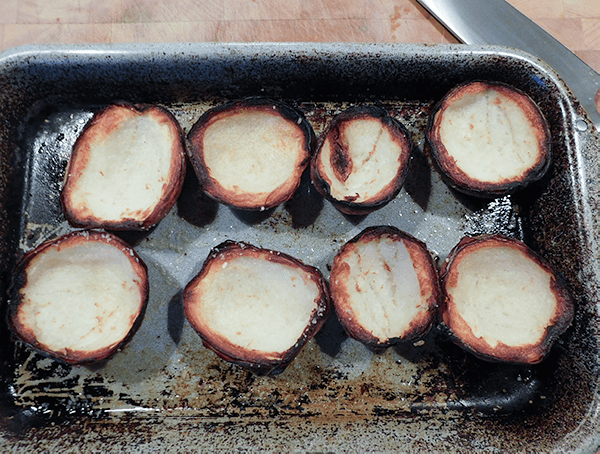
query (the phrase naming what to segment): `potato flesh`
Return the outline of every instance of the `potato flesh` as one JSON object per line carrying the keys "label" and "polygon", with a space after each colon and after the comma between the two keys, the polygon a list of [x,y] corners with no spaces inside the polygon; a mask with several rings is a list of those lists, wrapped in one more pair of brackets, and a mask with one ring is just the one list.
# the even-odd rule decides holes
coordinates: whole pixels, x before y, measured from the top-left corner
{"label": "potato flesh", "polygon": [[20,292],[24,301],[18,310],[18,320],[21,325],[31,328],[37,341],[51,351],[62,352],[68,349],[78,351],[92,351],[116,345],[126,337],[139,313],[143,301],[137,282],[138,278],[128,259],[121,250],[103,243],[91,242],[83,245],[60,249],[50,248],[32,259],[27,268],[27,284]]}
{"label": "potato flesh", "polygon": [[76,211],[80,209],[85,213],[92,213],[94,218],[99,218],[108,221],[120,221],[125,218],[143,220],[163,198],[164,186],[168,184],[172,163],[172,150],[174,141],[179,140],[174,135],[168,123],[160,123],[147,115],[133,113],[130,117],[123,120],[116,129],[101,139],[92,142],[88,162],[73,188],[71,196],[71,204]]}
{"label": "potato flesh", "polygon": [[210,331],[218,333],[234,344],[246,349],[264,352],[284,352],[293,347],[310,323],[320,294],[317,284],[302,271],[286,265],[252,257],[240,257],[220,264],[221,270],[211,272],[211,278],[202,283],[202,295],[199,309]]}
{"label": "potato flesh", "polygon": [[304,148],[305,139],[302,130],[296,125],[275,112],[270,113],[254,110],[247,112],[239,112],[227,117],[219,118],[206,128],[203,140],[203,157],[211,177],[227,190],[255,194],[270,193],[280,187],[296,173],[296,169],[306,156]]}
{"label": "potato flesh", "polygon": [[384,340],[394,337],[401,337],[407,330],[411,321],[420,313],[429,308],[422,298],[419,280],[410,255],[403,241],[396,241],[386,238],[379,241],[358,242],[354,254],[349,254],[345,261],[350,267],[348,290],[352,301],[352,312],[358,323],[379,339]]}
{"label": "potato flesh", "polygon": [[556,298],[551,289],[552,276],[536,263],[515,249],[507,247],[490,246],[482,248],[464,255],[459,262],[457,267],[458,279],[457,286],[449,288],[449,294],[458,312],[468,325],[476,337],[484,338],[490,346],[494,347],[501,343],[512,347],[539,343],[545,334],[545,330],[554,316],[557,304]]}
{"label": "potato flesh", "polygon": [[450,103],[443,113],[440,128],[440,135],[442,143],[459,168],[471,178],[483,182],[496,183],[506,179],[512,180],[521,176],[538,163],[541,157],[540,146],[536,135],[535,128],[520,106],[512,99],[493,89],[486,89],[485,91],[474,94],[469,93]]}
{"label": "potato flesh", "polygon": [[394,138],[386,127],[376,118],[359,118],[348,121],[344,126],[341,140],[347,147],[352,163],[352,171],[344,182],[338,179],[331,163],[331,157],[333,150],[331,140],[325,140],[321,149],[321,160],[326,178],[330,185],[330,195],[337,200],[343,200],[347,197],[352,197],[355,203],[365,202],[376,196],[382,191],[396,178],[400,164],[400,156],[407,152]]}

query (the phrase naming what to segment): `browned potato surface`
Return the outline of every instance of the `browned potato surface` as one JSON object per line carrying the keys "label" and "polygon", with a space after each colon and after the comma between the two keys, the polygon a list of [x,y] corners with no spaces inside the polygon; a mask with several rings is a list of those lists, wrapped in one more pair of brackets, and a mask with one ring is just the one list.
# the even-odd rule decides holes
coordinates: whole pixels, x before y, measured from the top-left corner
{"label": "browned potato surface", "polygon": [[494,197],[514,192],[541,178],[551,163],[550,134],[546,120],[538,107],[529,96],[513,87],[498,83],[476,81],[461,85],[453,89],[438,103],[432,115],[428,131],[428,138],[435,164],[450,185],[463,192],[480,197]]}
{"label": "browned potato surface", "polygon": [[389,115],[385,109],[373,106],[362,106],[349,109],[335,116],[319,140],[317,150],[311,162],[311,178],[316,189],[338,209],[344,213],[357,215],[366,214],[384,206],[396,197],[402,186],[408,170],[411,156],[412,144],[408,131],[397,121]]}
{"label": "browned potato surface", "polygon": [[527,364],[539,363],[546,356],[556,338],[564,332],[572,321],[574,309],[572,300],[563,282],[553,271],[546,261],[520,241],[495,235],[464,238],[451,252],[442,269],[442,286],[445,296],[441,312],[443,322],[449,329],[457,343],[477,356],[487,360]]}
{"label": "browned potato surface", "polygon": [[312,127],[300,112],[282,103],[262,98],[252,98],[222,105],[208,111],[198,120],[188,135],[190,159],[203,190],[219,202],[244,210],[264,210],[272,208],[290,199],[300,184],[300,178],[310,159],[314,138]]}
{"label": "browned potato surface", "polygon": [[103,228],[113,230],[145,230],[157,224],[171,209],[180,193],[185,173],[185,155],[183,134],[177,120],[167,111],[159,107],[145,106],[139,109],[129,104],[116,104],[109,106],[95,114],[85,127],[75,144],[69,164],[62,193],[62,203],[67,219],[75,226],[89,228]]}
{"label": "browned potato surface", "polygon": [[433,260],[424,243],[408,234],[390,226],[369,227],[344,245],[335,257],[330,278],[331,297],[339,320],[349,335],[376,350],[404,341],[414,341],[429,330],[436,316],[440,294],[439,277]]}
{"label": "browned potato surface", "polygon": [[227,241],[213,249],[204,263],[200,273],[186,286],[184,294],[184,310],[188,321],[201,337],[205,345],[224,359],[248,368],[260,374],[276,374],[282,372],[298,353],[304,344],[322,327],[329,310],[329,296],[326,284],[318,270],[286,254],[256,247],[245,243]]}
{"label": "browned potato surface", "polygon": [[132,249],[115,236],[99,231],[77,231],[46,242],[24,256],[16,270],[12,284],[9,320],[13,332],[22,340],[34,348],[71,364],[91,362],[106,359],[131,337],[141,322],[148,297],[148,282],[146,266]]}

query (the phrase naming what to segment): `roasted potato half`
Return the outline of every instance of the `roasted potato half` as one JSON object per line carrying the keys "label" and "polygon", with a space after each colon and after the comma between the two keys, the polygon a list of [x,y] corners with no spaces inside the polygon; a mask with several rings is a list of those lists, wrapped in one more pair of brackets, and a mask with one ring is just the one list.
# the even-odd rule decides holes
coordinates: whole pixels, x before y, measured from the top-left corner
{"label": "roasted potato half", "polygon": [[309,162],[315,138],[312,127],[301,112],[283,103],[263,98],[250,98],[218,106],[206,112],[195,124],[188,135],[190,160],[203,190],[210,196],[220,202],[242,210],[258,211],[272,208],[290,199],[298,187],[303,172]]}
{"label": "roasted potato half", "polygon": [[515,192],[538,180],[545,174],[551,162],[551,137],[546,119],[536,104],[527,94],[508,85],[492,82],[474,81],[455,87],[437,104],[431,117],[427,135],[434,162],[448,184],[458,190],[471,195],[482,197],[496,197]]}
{"label": "roasted potato half", "polygon": [[298,353],[302,347],[323,326],[329,310],[329,292],[320,271],[286,254],[256,247],[245,243],[226,241],[212,250],[199,273],[186,287],[184,293],[184,309],[187,320],[200,336],[204,344],[226,360],[248,368],[261,375],[267,374],[274,375],[283,371]]}
{"label": "roasted potato half", "polygon": [[564,332],[572,321],[574,312],[573,303],[564,283],[543,258],[520,241],[496,235],[488,235],[480,237],[465,238],[454,248],[443,265],[441,273],[442,287],[445,295],[441,310],[441,317],[456,343],[484,360],[524,364],[533,364],[541,362],[558,336]]}
{"label": "roasted potato half", "polygon": [[401,342],[413,341],[427,333],[435,320],[441,293],[437,268],[425,244],[407,233],[390,226],[378,226],[367,228],[343,246],[334,259],[330,277],[330,288],[332,301],[339,320],[349,336],[365,344],[376,351]]}
{"label": "roasted potato half", "polygon": [[8,318],[13,332],[23,341],[38,350],[70,364],[87,363],[106,359],[125,343],[133,334],[142,320],[148,297],[148,280],[146,266],[133,249],[113,235],[99,231],[77,231],[46,242],[24,256],[15,271],[10,292],[11,296]]}
{"label": "roasted potato half", "polygon": [[165,109],[154,106],[137,107],[127,104],[113,104],[96,113],[84,128],[74,145],[61,195],[62,204],[66,217],[74,226],[88,228],[100,228],[112,230],[145,230],[157,224],[172,208],[180,194],[185,174],[185,143],[183,134],[177,120]]}
{"label": "roasted potato half", "polygon": [[412,143],[409,132],[383,108],[372,106],[362,106],[349,109],[335,116],[319,139],[316,152],[311,163],[311,178],[316,189],[338,209],[345,214],[356,215],[366,214],[384,206],[397,196],[403,184],[409,167],[412,150]]}

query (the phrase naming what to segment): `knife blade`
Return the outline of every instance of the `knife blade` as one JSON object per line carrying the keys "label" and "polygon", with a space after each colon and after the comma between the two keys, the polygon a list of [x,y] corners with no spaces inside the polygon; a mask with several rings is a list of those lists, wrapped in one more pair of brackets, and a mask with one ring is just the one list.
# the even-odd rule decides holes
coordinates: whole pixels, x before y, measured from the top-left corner
{"label": "knife blade", "polygon": [[600,113],[595,101],[600,94],[600,74],[544,30],[504,0],[416,0],[425,8],[460,41],[467,44],[489,44],[505,46],[520,49],[539,58],[555,69],[578,100],[595,126],[600,132]]}

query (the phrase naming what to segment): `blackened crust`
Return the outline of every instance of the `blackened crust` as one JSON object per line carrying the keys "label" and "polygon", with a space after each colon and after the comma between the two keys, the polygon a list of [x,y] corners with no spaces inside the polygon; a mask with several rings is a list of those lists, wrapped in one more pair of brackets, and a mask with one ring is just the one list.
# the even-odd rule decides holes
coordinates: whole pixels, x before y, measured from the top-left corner
{"label": "blackened crust", "polygon": [[[527,94],[511,86],[499,82],[481,81],[471,81],[456,86],[439,101],[434,108],[429,120],[426,137],[434,165],[447,185],[467,195],[485,198],[493,198],[517,192],[542,178],[548,170],[552,162],[551,145],[551,135],[547,121],[537,105],[531,100]],[[501,92],[521,106],[537,133],[538,145],[542,155],[538,162],[519,178],[509,179],[496,183],[482,182],[471,177],[458,167],[446,149],[440,137],[440,123],[445,110],[451,103],[468,93],[476,92],[490,87]]]}
{"label": "blackened crust", "polygon": [[[260,375],[275,375],[281,373],[297,355],[305,344],[320,330],[329,315],[330,307],[329,290],[321,273],[318,269],[306,264],[295,258],[284,253],[256,247],[247,243],[228,240],[220,244],[211,250],[198,275],[189,282],[184,291],[184,312],[191,325],[201,338],[204,345],[225,360],[251,370]],[[237,256],[250,256],[298,268],[307,273],[319,289],[319,296],[310,321],[302,334],[293,347],[284,352],[278,353],[276,358],[269,358],[259,351],[246,349],[234,344],[219,334],[209,329],[203,329],[201,322],[197,321],[194,304],[195,300],[194,290],[201,280],[210,272],[213,265],[218,262],[230,260]]]}
{"label": "blackened crust", "polygon": [[[107,106],[95,113],[85,126],[73,145],[73,152],[65,176],[65,184],[61,193],[61,205],[67,219],[71,225],[78,228],[91,229],[98,228],[117,231],[132,230],[147,230],[154,226],[169,212],[176,202],[182,190],[186,168],[185,136],[179,123],[172,113],[163,107],[151,105],[135,105],[125,102],[119,102]],[[104,122],[114,109],[126,109],[139,114],[156,115],[168,123],[174,135],[171,163],[178,161],[172,167],[167,180],[166,188],[153,210],[142,219],[124,218],[118,221],[111,221],[95,217],[93,213],[85,214],[79,211],[77,207],[73,207],[69,201],[70,194],[69,175],[73,174],[78,172],[74,158],[87,144],[89,131],[96,128]],[[111,123],[105,131],[95,133],[108,135],[117,126]]]}
{"label": "blackened crust", "polygon": [[[9,304],[7,314],[7,323],[12,333],[31,348],[42,354],[55,358],[68,364],[83,364],[94,363],[108,359],[127,344],[138,330],[144,318],[149,295],[149,285],[146,265],[136,252],[119,238],[107,232],[92,230],[86,231],[76,231],[43,243],[33,250],[24,255],[15,268],[9,291]],[[20,290],[27,285],[27,268],[32,259],[53,247],[60,248],[61,244],[68,244],[93,241],[109,244],[119,249],[128,259],[138,278],[137,284],[139,288],[142,299],[139,312],[127,335],[116,345],[110,348],[103,348],[91,351],[81,351],[67,350],[63,352],[51,351],[44,345],[37,341],[29,327],[21,325],[16,318],[20,306],[23,302]]]}
{"label": "blackened crust", "polygon": [[[301,176],[310,161],[316,140],[313,128],[300,111],[284,103],[267,98],[259,97],[252,97],[223,104],[213,108],[204,113],[193,126],[187,136],[189,158],[198,179],[201,189],[218,202],[244,210],[253,211],[269,210],[287,201],[292,197],[299,185]],[[276,113],[289,122],[295,124],[299,129],[304,139],[302,146],[305,156],[298,164],[294,172],[284,185],[271,193],[266,203],[262,200],[256,200],[253,194],[235,193],[226,189],[215,179],[211,175],[204,158],[203,136],[207,128],[221,117],[227,114],[233,115],[243,111],[252,111]]]}
{"label": "blackened crust", "polygon": [[[437,313],[441,295],[441,290],[436,265],[425,244],[411,235],[392,226],[373,226],[364,230],[345,244],[335,257],[330,280],[330,290],[337,317],[348,335],[364,344],[374,351],[380,351],[391,346],[415,341],[425,335],[437,320]],[[379,241],[383,235],[391,238],[395,241],[403,241],[409,252],[413,261],[417,261],[419,271],[418,275],[422,297],[427,298],[427,310],[423,312],[410,323],[408,328],[402,337],[393,337],[383,340],[374,336],[368,328],[361,325],[353,314],[346,311],[352,305],[349,294],[345,291],[347,282],[345,279],[349,273],[349,268],[345,261],[348,254],[352,253],[357,243],[367,243],[373,241]]]}
{"label": "blackened crust", "polygon": [[[311,160],[311,178],[314,186],[320,194],[332,203],[341,212],[350,215],[364,215],[381,208],[395,198],[401,189],[409,169],[413,146],[411,136],[407,129],[384,109],[376,106],[358,106],[347,110],[335,116],[317,141],[316,151]],[[395,139],[399,143],[405,148],[406,153],[396,175],[380,193],[367,202],[358,202],[336,199],[331,195],[330,184],[324,174],[319,158],[324,142],[329,139],[337,142],[336,138],[340,133],[340,126],[347,122],[357,119],[364,119],[371,118],[379,119],[383,125]],[[337,160],[340,174],[347,173],[348,163],[342,158],[342,153]]]}
{"label": "blackened crust", "polygon": [[[540,362],[546,357],[557,338],[565,332],[572,322],[574,315],[574,304],[564,280],[560,274],[556,273],[544,258],[520,241],[499,235],[484,235],[476,237],[464,237],[452,250],[442,266],[440,274],[443,295],[440,310],[442,322],[451,338],[454,342],[480,359],[493,362],[503,362],[517,364],[536,364]],[[454,270],[463,255],[484,246],[488,246],[495,243],[500,246],[506,246],[514,248],[528,257],[546,271],[552,274],[551,287],[552,292],[556,297],[558,306],[554,316],[545,329],[545,334],[539,343],[523,345],[518,347],[506,345],[500,342],[496,347],[491,347],[488,343],[473,336],[471,329],[454,308],[454,303],[448,293],[448,289],[457,278]]]}

